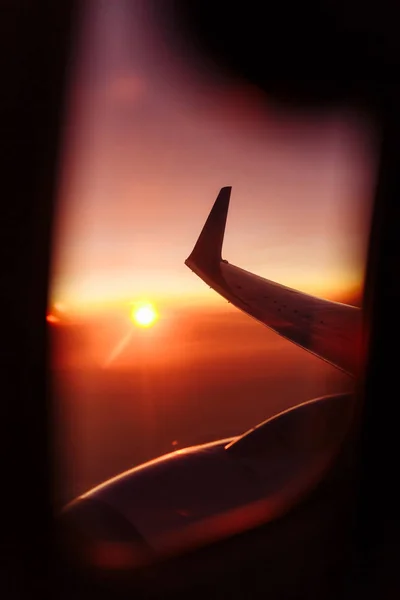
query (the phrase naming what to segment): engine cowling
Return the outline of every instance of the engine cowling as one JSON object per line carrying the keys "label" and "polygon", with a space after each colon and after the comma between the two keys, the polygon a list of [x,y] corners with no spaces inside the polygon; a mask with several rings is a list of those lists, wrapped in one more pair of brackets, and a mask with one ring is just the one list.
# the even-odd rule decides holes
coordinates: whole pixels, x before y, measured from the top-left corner
{"label": "engine cowling", "polygon": [[61,524],[80,559],[93,566],[126,567],[131,568],[164,556],[214,541],[275,519],[289,510],[316,486],[332,463],[349,428],[354,411],[354,397],[350,394],[335,394],[307,402],[276,415],[239,437],[226,439],[177,451],[127,471],[82,495],[67,506],[61,516]]}

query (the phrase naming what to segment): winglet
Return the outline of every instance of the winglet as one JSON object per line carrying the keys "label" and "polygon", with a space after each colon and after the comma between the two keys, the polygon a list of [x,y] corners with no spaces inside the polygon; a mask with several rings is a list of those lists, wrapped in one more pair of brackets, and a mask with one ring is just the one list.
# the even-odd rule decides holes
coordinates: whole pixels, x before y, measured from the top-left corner
{"label": "winglet", "polygon": [[204,268],[208,270],[218,266],[222,258],[221,254],[230,199],[231,191],[231,186],[221,188],[221,189],[205,223],[198,239],[189,257],[185,260],[185,264],[190,268],[195,267]]}

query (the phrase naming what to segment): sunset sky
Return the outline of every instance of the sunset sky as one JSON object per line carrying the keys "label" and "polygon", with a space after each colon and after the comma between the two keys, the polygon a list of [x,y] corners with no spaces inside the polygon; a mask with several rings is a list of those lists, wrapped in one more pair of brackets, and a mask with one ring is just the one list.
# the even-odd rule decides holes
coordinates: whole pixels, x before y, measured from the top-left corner
{"label": "sunset sky", "polygon": [[[53,339],[52,352],[58,445],[64,466],[60,503],[129,467],[179,447],[238,434],[279,411],[322,394],[350,389],[345,375],[248,318],[217,295],[184,265],[221,186],[233,186],[223,254],[230,262],[268,278],[320,296],[348,302],[360,298],[376,169],[375,136],[365,117],[343,110],[330,114],[290,114],[275,107],[258,90],[210,70],[183,51],[178,39],[152,19],[143,0],[89,0],[85,5],[70,67],[70,86],[66,104],[63,153],[60,172],[48,321]],[[155,304],[158,317],[153,327],[141,329],[130,320],[132,307],[144,300]]]}
{"label": "sunset sky", "polygon": [[179,45],[153,24],[143,2],[88,1],[70,72],[71,82],[66,114],[65,149],[60,172],[60,193],[54,256],[52,300],[77,308],[140,297],[218,302],[218,298],[183,265],[221,186],[234,186],[223,252],[230,262],[282,283],[331,298],[345,295],[361,284],[375,169],[371,131],[363,119],[344,111],[329,115],[289,115],[270,106],[258,91],[215,74],[211,76],[178,52]]}

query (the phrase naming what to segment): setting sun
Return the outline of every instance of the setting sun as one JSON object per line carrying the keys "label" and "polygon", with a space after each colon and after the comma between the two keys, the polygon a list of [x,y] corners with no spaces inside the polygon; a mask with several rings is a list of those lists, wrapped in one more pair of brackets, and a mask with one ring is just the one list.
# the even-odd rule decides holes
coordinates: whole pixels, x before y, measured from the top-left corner
{"label": "setting sun", "polygon": [[149,327],[154,324],[158,317],[157,311],[155,309],[151,304],[147,304],[139,307],[134,308],[131,313],[131,317],[134,323],[142,327]]}

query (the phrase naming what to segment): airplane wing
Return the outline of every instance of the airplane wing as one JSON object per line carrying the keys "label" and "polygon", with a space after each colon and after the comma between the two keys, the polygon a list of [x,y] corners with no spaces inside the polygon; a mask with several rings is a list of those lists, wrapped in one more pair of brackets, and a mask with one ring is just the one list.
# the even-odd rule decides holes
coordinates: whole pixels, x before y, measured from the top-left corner
{"label": "airplane wing", "polygon": [[361,333],[361,310],[356,307],[319,298],[266,279],[233,265],[222,259],[222,248],[231,192],[231,187],[222,187],[190,256],[186,259],[185,264],[207,284],[235,306],[282,336],[352,376],[356,374],[360,363]]}

